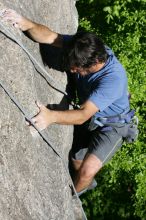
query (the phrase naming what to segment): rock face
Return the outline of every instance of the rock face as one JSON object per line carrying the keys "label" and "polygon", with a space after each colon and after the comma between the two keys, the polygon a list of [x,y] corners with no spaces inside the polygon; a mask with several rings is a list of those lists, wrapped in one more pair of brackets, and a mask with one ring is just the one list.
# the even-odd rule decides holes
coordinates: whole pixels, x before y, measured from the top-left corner
{"label": "rock face", "polygon": [[[72,201],[71,191],[69,185],[71,181],[66,171],[62,161],[39,135],[33,137],[25,121],[24,115],[21,112],[8,96],[4,90],[0,87],[0,177],[0,220],[7,220],[69,220],[79,219],[75,216]],[[51,87],[41,75],[37,72],[28,56],[22,48],[15,42],[11,38],[0,25],[2,31],[0,35],[0,81],[4,83],[7,88],[32,118],[37,112],[37,108],[34,100],[38,100],[45,105],[50,104],[58,104],[63,100],[63,95]],[[37,22],[48,26],[53,30],[60,33],[72,34],[76,32],[77,26],[77,14],[74,0],[31,0],[27,1],[23,0],[0,0],[0,10],[4,8],[12,8],[25,16]],[[66,74],[43,65],[42,57],[40,52],[44,51],[38,43],[34,42],[22,33],[8,23],[0,21],[7,30],[21,42],[37,61],[49,74],[55,81],[55,86],[59,86],[65,92],[67,80]],[[72,126],[52,125],[43,132],[53,146],[63,157],[67,164],[69,150],[71,146],[72,138]],[[56,58],[55,52],[52,52],[50,61],[53,63]],[[53,85],[54,82],[50,81]]]}

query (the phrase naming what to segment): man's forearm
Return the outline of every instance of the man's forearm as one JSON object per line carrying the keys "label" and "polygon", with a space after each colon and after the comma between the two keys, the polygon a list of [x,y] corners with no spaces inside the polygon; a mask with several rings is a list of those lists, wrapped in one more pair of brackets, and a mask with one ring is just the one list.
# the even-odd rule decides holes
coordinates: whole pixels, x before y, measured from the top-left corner
{"label": "man's forearm", "polygon": [[[95,104],[87,100],[84,104],[81,105],[80,109],[76,110],[57,111],[50,111],[51,113],[51,118],[53,119],[53,123],[63,124],[70,125],[78,125],[82,124],[94,115],[99,110],[95,105]],[[49,114],[48,115],[49,117]]]}
{"label": "man's forearm", "polygon": [[58,111],[51,111],[51,116],[53,120],[53,123],[68,125],[79,125],[83,123],[87,120],[88,120],[88,117],[82,109],[77,109],[79,110],[74,110]]}
{"label": "man's forearm", "polygon": [[38,24],[23,16],[19,14],[15,11],[11,9],[6,9],[3,13],[3,19],[12,22],[13,25],[18,28],[22,30],[23,31],[27,31],[29,35],[30,35],[32,39],[40,43],[42,43],[53,44],[54,46],[61,47],[62,45],[62,36],[57,33],[51,30],[47,27],[43,25],[39,24]]}
{"label": "man's forearm", "polygon": [[39,112],[37,116],[33,117],[32,122],[35,123],[36,126],[42,130],[48,127],[49,125],[54,123],[68,125],[78,125],[82,124],[90,118],[99,110],[92,102],[88,101],[86,101],[81,107],[80,109],[76,110],[71,110],[59,111],[51,110],[47,108],[43,105],[38,102],[36,102],[38,109],[39,107]]}

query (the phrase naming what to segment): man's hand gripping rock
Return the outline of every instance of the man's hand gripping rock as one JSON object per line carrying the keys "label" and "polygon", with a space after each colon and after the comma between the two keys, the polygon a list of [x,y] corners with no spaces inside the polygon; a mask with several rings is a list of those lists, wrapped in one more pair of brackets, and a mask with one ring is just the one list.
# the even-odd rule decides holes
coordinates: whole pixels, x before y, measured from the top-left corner
{"label": "man's hand gripping rock", "polygon": [[4,21],[8,21],[12,23],[14,27],[18,28],[23,31],[25,31],[31,28],[32,26],[32,22],[28,19],[24,17],[19,14],[14,10],[10,9],[5,9],[1,11],[0,16]]}

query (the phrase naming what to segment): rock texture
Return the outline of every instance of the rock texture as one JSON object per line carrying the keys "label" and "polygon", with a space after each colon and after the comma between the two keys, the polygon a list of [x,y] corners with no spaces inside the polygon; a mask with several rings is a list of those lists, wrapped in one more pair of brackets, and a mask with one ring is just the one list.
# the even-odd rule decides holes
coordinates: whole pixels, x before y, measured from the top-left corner
{"label": "rock texture", "polygon": [[[69,185],[71,181],[61,160],[43,140],[39,135],[33,137],[25,123],[25,119],[23,115],[1,87],[0,88],[0,179],[0,220],[69,220],[80,219],[80,217],[75,216],[72,199],[71,192]],[[49,86],[42,76],[37,72],[28,56],[20,46],[10,39],[10,37],[1,28],[0,37],[0,79],[17,99],[30,116],[34,116],[37,111],[35,100],[38,100],[46,105],[49,103],[54,104],[58,104],[63,100],[63,95]],[[75,33],[77,28],[77,14],[75,6],[75,1],[71,0],[31,0],[27,1],[23,0],[0,0],[0,10],[4,8],[11,8],[19,12],[30,19],[48,26],[55,31],[62,33],[71,34]],[[61,89],[65,91],[67,81],[66,74],[43,65],[41,54],[41,48],[39,44],[34,42],[22,33],[14,28],[8,23],[0,21],[5,27],[24,45],[35,58],[48,72],[56,82],[55,86],[59,85]],[[44,133],[54,147],[63,157],[67,165],[68,153],[71,146],[72,136],[72,126],[51,125]],[[51,57],[55,55],[56,51]]]}

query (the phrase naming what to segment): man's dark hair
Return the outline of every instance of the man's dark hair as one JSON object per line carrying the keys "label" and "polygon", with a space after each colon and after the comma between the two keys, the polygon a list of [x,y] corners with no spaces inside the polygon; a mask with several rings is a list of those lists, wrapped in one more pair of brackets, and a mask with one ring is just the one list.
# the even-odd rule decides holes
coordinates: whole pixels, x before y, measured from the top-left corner
{"label": "man's dark hair", "polygon": [[101,63],[106,61],[108,56],[107,52],[106,52],[104,43],[96,36],[96,34],[88,32],[77,32],[67,43],[64,49],[64,65],[65,69],[69,70],[72,68],[70,67],[75,67],[88,68],[97,63],[97,61]]}

